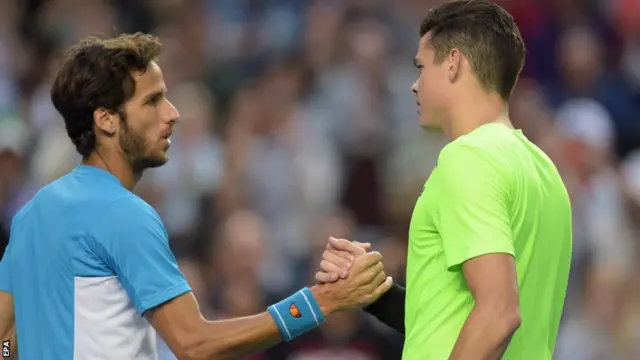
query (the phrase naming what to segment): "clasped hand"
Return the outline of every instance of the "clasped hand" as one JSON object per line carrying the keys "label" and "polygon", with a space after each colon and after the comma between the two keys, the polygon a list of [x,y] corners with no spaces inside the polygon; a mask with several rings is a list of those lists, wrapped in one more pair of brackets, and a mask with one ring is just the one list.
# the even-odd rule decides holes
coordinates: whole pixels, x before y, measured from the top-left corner
{"label": "clasped hand", "polygon": [[316,274],[317,282],[329,288],[330,292],[339,304],[339,308],[343,310],[351,309],[372,303],[389,290],[393,283],[392,279],[386,275],[382,261],[382,255],[377,251],[367,252],[370,248],[371,244],[354,242],[344,239],[330,238],[322,257],[320,264],[320,269]]}

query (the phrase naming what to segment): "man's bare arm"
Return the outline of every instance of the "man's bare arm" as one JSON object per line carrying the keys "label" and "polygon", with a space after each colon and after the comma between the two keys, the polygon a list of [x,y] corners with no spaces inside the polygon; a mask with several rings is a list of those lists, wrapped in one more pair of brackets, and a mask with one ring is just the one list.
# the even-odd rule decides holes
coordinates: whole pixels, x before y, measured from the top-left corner
{"label": "man's bare arm", "polygon": [[269,313],[265,312],[258,315],[221,321],[207,321],[201,315],[195,298],[190,292],[174,299],[149,313],[147,317],[151,323],[179,359],[230,359],[239,357],[268,348],[283,340],[276,324]]}
{"label": "man's bare arm", "polygon": [[15,345],[16,344],[15,321],[13,298],[12,295],[0,290],[0,341],[10,341],[10,344],[14,344],[12,347],[14,353],[17,348]]}
{"label": "man's bare arm", "polygon": [[[271,314],[266,312],[254,316],[218,321],[208,321],[202,317],[193,294],[189,293],[178,297],[149,311],[146,317],[178,358],[183,359],[212,359],[219,360],[239,358],[269,348],[284,339]],[[373,302],[390,288],[392,282],[384,273],[379,254],[372,254],[354,265],[353,277],[333,284],[317,285],[309,288],[318,304],[323,315]]]}
{"label": "man's bare arm", "polygon": [[462,267],[468,286],[475,300],[474,308],[466,321],[460,334],[450,358],[452,360],[493,360],[500,359],[507,347],[512,336],[520,325],[520,318],[518,300],[518,289],[515,262],[512,256],[507,254],[488,254],[471,259],[465,262]]}

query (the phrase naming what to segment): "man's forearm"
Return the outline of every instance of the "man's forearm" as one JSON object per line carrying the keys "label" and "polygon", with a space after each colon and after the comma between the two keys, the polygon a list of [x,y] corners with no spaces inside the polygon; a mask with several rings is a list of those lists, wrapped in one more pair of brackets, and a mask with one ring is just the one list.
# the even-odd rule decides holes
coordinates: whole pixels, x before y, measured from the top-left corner
{"label": "man's forearm", "polygon": [[207,321],[199,332],[202,336],[194,337],[193,342],[183,347],[189,351],[185,356],[190,359],[212,359],[219,360],[240,358],[266,349],[282,341],[283,337],[272,317],[267,311],[258,315],[219,321]]}
{"label": "man's forearm", "polygon": [[469,316],[462,329],[451,355],[450,360],[498,360],[501,358],[509,344],[511,338],[520,325],[520,319],[517,314],[507,313],[502,313],[488,309],[483,309],[476,306]]}
{"label": "man's forearm", "polygon": [[[175,316],[175,312],[154,313],[152,318],[155,325],[161,329],[165,329],[163,333],[174,333],[165,340],[173,352],[181,359],[212,359],[219,360],[240,358],[266,349],[284,340],[290,339],[318,325],[321,321],[321,317],[336,310],[335,305],[330,305],[326,300],[326,290],[322,287],[316,286],[302,297],[294,298],[295,302],[284,299],[283,305],[257,315],[218,321],[208,321],[200,316],[189,325],[183,324],[180,328],[190,330],[178,332],[172,326],[173,322],[165,316]],[[196,309],[191,306],[185,306],[184,302],[195,302],[193,295],[178,298],[172,301],[183,303],[174,309],[190,309],[189,313],[179,314],[179,319],[194,319]],[[309,300],[308,306],[304,296]]]}
{"label": "man's forearm", "polygon": [[405,329],[404,325],[405,305],[405,299],[406,289],[396,284],[394,284],[392,288],[375,302],[364,309],[365,311],[374,316],[379,320],[404,335]]}

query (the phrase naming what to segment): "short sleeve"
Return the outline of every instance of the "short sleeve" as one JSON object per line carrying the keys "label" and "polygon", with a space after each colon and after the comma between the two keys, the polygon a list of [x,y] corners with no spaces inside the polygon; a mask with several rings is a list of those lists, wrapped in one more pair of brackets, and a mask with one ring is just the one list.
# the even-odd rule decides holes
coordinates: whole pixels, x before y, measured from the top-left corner
{"label": "short sleeve", "polygon": [[10,246],[7,247],[1,260],[0,261],[0,290],[7,293],[12,294],[12,287],[11,282],[9,262],[10,252]]}
{"label": "short sleeve", "polygon": [[509,179],[493,158],[482,150],[465,143],[452,143],[441,152],[438,162],[439,199],[437,207],[437,226],[442,239],[447,266],[451,271],[457,271],[464,262],[477,256],[494,253],[505,253],[514,256],[514,249],[509,210]]}
{"label": "short sleeve", "polygon": [[153,208],[139,198],[124,198],[110,204],[106,212],[109,228],[105,229],[105,233],[111,235],[102,242],[97,243],[97,252],[103,259],[108,266],[112,267],[136,308],[137,312],[142,315],[149,310],[191,290],[185,278],[178,268],[177,262],[169,246],[168,236],[160,218]]}

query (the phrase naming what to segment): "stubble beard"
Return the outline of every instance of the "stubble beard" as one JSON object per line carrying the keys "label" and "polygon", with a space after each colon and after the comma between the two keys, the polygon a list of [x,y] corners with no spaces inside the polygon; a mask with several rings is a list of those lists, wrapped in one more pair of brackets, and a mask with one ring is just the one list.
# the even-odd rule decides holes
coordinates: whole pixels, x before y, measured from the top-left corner
{"label": "stubble beard", "polygon": [[132,130],[127,121],[126,114],[120,112],[121,124],[123,130],[119,139],[120,147],[122,150],[126,160],[135,172],[141,174],[145,169],[158,167],[164,165],[167,159],[160,155],[149,154],[147,142],[144,136]]}

